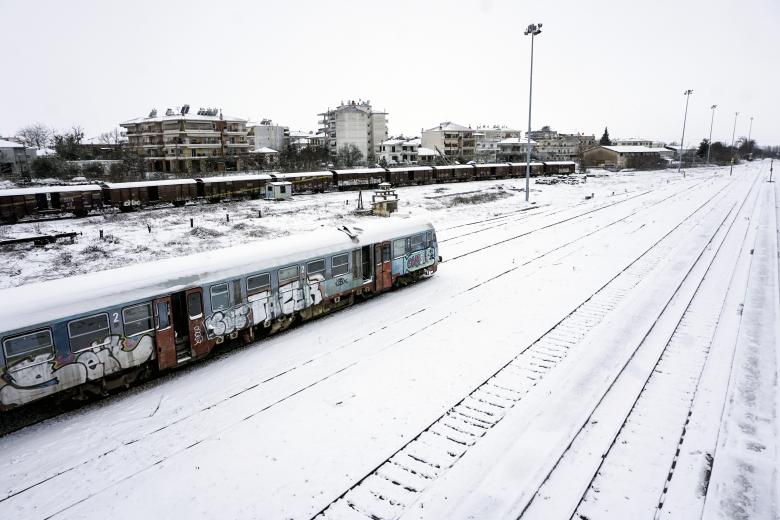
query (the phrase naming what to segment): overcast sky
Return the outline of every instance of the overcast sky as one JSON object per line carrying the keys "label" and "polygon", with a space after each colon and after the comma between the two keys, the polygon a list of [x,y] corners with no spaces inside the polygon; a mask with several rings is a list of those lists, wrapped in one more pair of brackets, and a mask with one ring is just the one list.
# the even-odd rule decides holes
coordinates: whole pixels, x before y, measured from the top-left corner
{"label": "overcast sky", "polygon": [[760,145],[780,145],[780,4],[777,0],[613,1],[425,0],[392,2],[299,0],[291,2],[234,1],[146,1],[0,0],[2,66],[0,76],[0,135],[12,135],[25,124],[41,122],[61,130],[80,123],[89,138],[116,127],[122,121],[180,105],[221,107],[225,113],[249,119],[270,118],[293,129],[316,130],[317,113],[350,99],[370,99],[374,108],[389,111],[389,134],[419,135],[420,130],[448,120],[466,125],[497,124],[527,128],[530,39],[522,34],[527,23],[543,22],[543,32],[535,39],[533,128],[547,124],[560,131],[600,134],[607,125],[612,137],[640,137],[668,141],[680,141],[686,89],[692,89],[685,143],[696,143],[709,132],[711,104],[718,104],[713,139],[730,142],[735,111],[740,111],[736,136],[747,135],[750,115],[755,116],[752,135]]}

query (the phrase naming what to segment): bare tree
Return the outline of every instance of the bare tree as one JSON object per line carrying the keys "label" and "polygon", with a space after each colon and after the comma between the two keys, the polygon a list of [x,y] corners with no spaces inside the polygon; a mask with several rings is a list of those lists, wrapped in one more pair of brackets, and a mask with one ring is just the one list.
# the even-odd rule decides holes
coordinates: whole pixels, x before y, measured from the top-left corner
{"label": "bare tree", "polygon": [[337,151],[337,160],[340,165],[346,167],[351,167],[360,163],[363,159],[363,155],[359,148],[353,144],[345,144]]}
{"label": "bare tree", "polygon": [[22,128],[16,134],[16,138],[23,144],[28,147],[40,149],[50,146],[52,140],[53,134],[52,130],[40,123],[36,123]]}
{"label": "bare tree", "polygon": [[115,145],[120,144],[124,142],[123,136],[121,130],[118,128],[116,128],[107,132],[101,133],[98,137],[99,142],[103,144],[111,145]]}

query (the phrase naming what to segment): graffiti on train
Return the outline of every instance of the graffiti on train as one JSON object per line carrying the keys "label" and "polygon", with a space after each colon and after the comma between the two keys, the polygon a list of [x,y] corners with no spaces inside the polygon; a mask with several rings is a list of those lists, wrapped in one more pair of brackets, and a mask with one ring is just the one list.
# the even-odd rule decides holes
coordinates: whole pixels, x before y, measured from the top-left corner
{"label": "graffiti on train", "polygon": [[93,342],[92,346],[69,356],[67,362],[62,362],[50,353],[25,359],[7,368],[0,378],[0,403],[5,406],[20,405],[38,398],[91,381],[101,379],[105,376],[144,363],[152,357],[154,350],[154,341],[152,336],[144,334],[139,337],[128,338],[120,335],[112,335],[100,341]]}
{"label": "graffiti on train", "polygon": [[205,324],[207,332],[209,338],[212,338],[229,334],[246,327],[250,324],[250,316],[251,308],[249,304],[245,304],[227,309],[216,311],[205,320]]}
{"label": "graffiti on train", "polygon": [[406,256],[405,261],[407,271],[414,271],[433,265],[435,261],[435,252],[433,248],[427,248],[427,249],[414,252]]}

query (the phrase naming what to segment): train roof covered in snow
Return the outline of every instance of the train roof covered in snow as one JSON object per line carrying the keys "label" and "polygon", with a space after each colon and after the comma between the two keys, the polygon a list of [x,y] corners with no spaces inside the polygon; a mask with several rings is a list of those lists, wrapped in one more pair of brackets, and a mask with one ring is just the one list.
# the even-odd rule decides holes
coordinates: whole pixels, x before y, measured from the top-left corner
{"label": "train roof covered in snow", "polygon": [[22,188],[15,188],[0,190],[0,197],[7,196],[32,195],[37,194],[59,192],[97,191],[101,190],[101,186],[94,184],[84,184],[82,185],[67,185],[45,186]]}
{"label": "train roof covered in snow", "polygon": [[424,220],[395,217],[348,227],[355,239],[340,229],[325,229],[297,235],[256,242],[179,257],[171,258],[0,290],[0,300],[7,304],[0,306],[0,332],[5,333],[106,308],[115,305],[139,301],[219,281],[282,267],[313,258],[326,256],[380,242],[433,229],[433,225]]}

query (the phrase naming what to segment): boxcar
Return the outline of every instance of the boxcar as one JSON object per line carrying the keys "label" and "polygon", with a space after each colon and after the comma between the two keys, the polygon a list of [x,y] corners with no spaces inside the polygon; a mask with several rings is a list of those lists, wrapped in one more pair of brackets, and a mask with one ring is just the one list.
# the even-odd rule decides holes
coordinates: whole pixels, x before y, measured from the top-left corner
{"label": "boxcar", "polygon": [[385,180],[395,186],[402,186],[427,184],[433,182],[433,168],[428,166],[412,166],[408,167],[402,167],[388,168]]}
{"label": "boxcar", "polygon": [[570,174],[575,173],[576,169],[576,163],[572,161],[544,161],[545,169],[545,174]]}
{"label": "boxcar", "polygon": [[196,196],[196,182],[192,179],[176,179],[170,180],[144,181],[117,183],[103,183],[103,192],[105,204],[116,207],[122,211],[132,211],[140,207],[165,203],[170,203],[176,206],[183,206],[187,201],[194,200]]}
{"label": "boxcar", "polygon": [[446,165],[442,166],[433,166],[433,175],[436,182],[448,182],[473,180],[475,177],[475,166],[471,165]]}
{"label": "boxcar", "polygon": [[33,216],[41,216],[62,213],[70,213],[80,217],[87,215],[90,210],[103,208],[103,200],[100,185],[70,185],[68,186],[58,186],[19,188],[0,190],[0,219],[4,222],[14,222],[24,217]]}
{"label": "boxcar", "polygon": [[[535,176],[544,175],[545,171],[544,163],[540,162],[531,162],[530,175]],[[525,176],[526,172],[526,167],[527,163],[511,163],[514,172],[519,170],[519,176],[521,177]]]}
{"label": "boxcar", "polygon": [[332,170],[334,177],[334,184],[338,190],[362,189],[375,188],[381,183],[385,181],[387,169],[383,168],[357,168],[359,169]]}
{"label": "boxcar", "polygon": [[333,189],[334,185],[334,173],[327,171],[319,171],[316,172],[276,173],[271,175],[277,180],[290,182],[292,185],[293,194],[304,193],[321,193]]}
{"label": "boxcar", "polygon": [[0,301],[14,303],[0,307],[0,411],[68,390],[117,387],[148,371],[172,369],[207,355],[216,345],[232,339],[248,342],[262,335],[283,330],[295,321],[313,318],[351,304],[357,296],[380,293],[435,272],[439,261],[436,237],[432,224],[415,220],[392,218],[362,225],[360,233],[346,228],[319,231],[121,268],[0,290]]}
{"label": "boxcar", "polygon": [[215,202],[223,200],[232,200],[254,198],[259,198],[264,196],[266,184],[274,179],[270,174],[248,174],[242,175],[196,178],[195,180],[197,184],[197,197],[205,199],[211,202]]}

